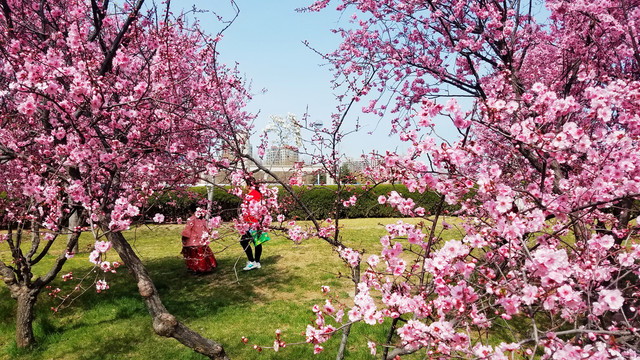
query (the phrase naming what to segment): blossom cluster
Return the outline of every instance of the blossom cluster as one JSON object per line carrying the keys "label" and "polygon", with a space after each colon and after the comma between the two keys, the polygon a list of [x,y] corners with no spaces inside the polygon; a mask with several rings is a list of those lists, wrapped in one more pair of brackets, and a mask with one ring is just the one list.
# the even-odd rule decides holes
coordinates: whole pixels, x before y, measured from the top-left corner
{"label": "blossom cluster", "polygon": [[[0,133],[0,168],[3,178],[0,188],[1,224],[34,221],[45,230],[42,237],[47,241],[62,230],[72,213],[85,217],[97,231],[123,231],[138,219],[152,194],[191,185],[198,181],[200,173],[217,174],[219,167],[229,167],[229,159],[212,160],[209,154],[228,145],[232,133],[248,128],[253,116],[243,111],[248,95],[237,72],[213,60],[217,54],[212,44],[218,41],[190,28],[180,17],[159,23],[143,11],[110,7],[98,16],[90,16],[95,10],[89,2],[51,0],[42,7],[15,0],[8,0],[4,6],[6,11],[0,17],[2,52],[0,56],[0,78],[4,86],[0,93],[4,121]],[[161,213],[152,217],[157,224],[165,220]],[[11,18],[19,19],[22,26],[13,28]],[[187,101],[183,94],[191,94]]]}
{"label": "blossom cluster", "polygon": [[[393,207],[406,216],[423,217],[424,224],[413,227],[403,223],[386,225],[387,234],[381,238],[382,252],[368,256],[361,279],[356,296],[376,293],[384,305],[376,308],[383,316],[407,320],[396,332],[401,340],[390,353],[402,354],[427,347],[430,356],[453,356],[502,359],[516,353],[530,357],[542,348],[543,358],[637,358],[639,291],[635,280],[640,273],[637,245],[640,229],[634,217],[640,192],[640,156],[637,150],[640,133],[640,85],[636,78],[638,51],[634,46],[640,14],[628,1],[564,1],[548,0],[549,25],[545,27],[520,8],[506,4],[440,0],[429,2],[336,1],[338,10],[353,8],[352,27],[334,30],[344,39],[338,50],[328,56],[336,70],[336,83],[348,82],[354,92],[342,98],[360,102],[372,88],[381,91],[362,110],[374,114],[396,114],[391,129],[408,148],[402,155],[391,151],[375,157],[367,171],[372,183],[399,181],[413,192],[436,191],[443,203],[429,213],[395,191],[378,198],[378,202]],[[497,345],[471,339],[474,332],[490,335],[493,327],[525,320],[530,325],[526,332],[510,331],[514,342]],[[447,117],[462,136],[456,141],[440,141],[434,124]],[[438,93],[444,85],[474,99],[472,107],[453,97],[441,101]],[[455,205],[455,217],[444,218],[443,204]],[[316,11],[328,6],[329,2],[320,0],[307,9]],[[534,321],[543,316],[551,323]]]}
{"label": "blossom cluster", "polygon": [[241,204],[238,218],[234,219],[234,228],[240,233],[245,233],[250,230],[256,230],[265,231],[270,227],[273,220],[272,213],[277,213],[279,209],[278,196],[278,187],[269,187],[265,184],[261,184],[257,189],[261,195],[260,201],[256,201],[249,197],[249,192],[242,194],[242,188],[238,187],[234,187],[231,191],[240,191],[241,198],[245,199]]}

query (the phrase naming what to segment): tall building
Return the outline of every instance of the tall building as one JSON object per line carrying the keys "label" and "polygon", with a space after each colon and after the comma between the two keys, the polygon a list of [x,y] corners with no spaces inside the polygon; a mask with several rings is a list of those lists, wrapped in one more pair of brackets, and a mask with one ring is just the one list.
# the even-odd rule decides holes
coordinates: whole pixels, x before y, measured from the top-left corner
{"label": "tall building", "polygon": [[299,154],[297,148],[273,146],[267,150],[265,156],[265,165],[293,165],[299,161]]}

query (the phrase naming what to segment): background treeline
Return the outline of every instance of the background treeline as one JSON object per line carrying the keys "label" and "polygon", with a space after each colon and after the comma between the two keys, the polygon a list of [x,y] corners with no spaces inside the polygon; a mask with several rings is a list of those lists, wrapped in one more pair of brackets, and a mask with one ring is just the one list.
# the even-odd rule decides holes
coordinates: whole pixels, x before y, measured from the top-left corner
{"label": "background treeline", "polygon": [[[347,200],[354,195],[359,196],[355,206],[341,207],[338,218],[366,218],[403,217],[398,211],[387,205],[380,205],[377,200],[380,195],[387,195],[392,191],[396,191],[405,197],[412,198],[417,205],[423,207],[428,212],[434,213],[440,203],[440,197],[434,192],[427,192],[422,194],[409,192],[406,186],[394,184],[381,184],[372,189],[364,189],[360,185],[347,186],[340,195],[340,202]],[[168,192],[152,200],[146,212],[150,218],[156,213],[162,213],[168,221],[174,221],[178,218],[186,219],[189,215],[189,208],[194,204],[202,207],[206,207],[207,191],[206,187],[194,187],[185,192]],[[337,194],[337,186],[318,186],[314,187],[295,187],[296,195],[305,206],[314,214],[317,219],[324,219],[333,216],[334,206]],[[229,193],[224,189],[215,187],[213,198],[213,215],[220,215],[226,222],[237,216],[241,199]],[[279,193],[282,212],[288,219],[305,220],[307,215],[300,205],[294,200],[293,196],[287,193],[281,188]],[[452,211],[459,209],[443,203],[442,205],[445,210]]]}

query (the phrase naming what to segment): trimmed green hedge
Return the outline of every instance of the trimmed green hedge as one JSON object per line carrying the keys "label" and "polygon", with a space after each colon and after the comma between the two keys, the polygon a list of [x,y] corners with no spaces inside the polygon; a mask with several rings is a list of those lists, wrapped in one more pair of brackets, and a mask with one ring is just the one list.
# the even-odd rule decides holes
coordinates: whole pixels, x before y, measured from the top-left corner
{"label": "trimmed green hedge", "polygon": [[[206,208],[207,194],[207,190],[205,186],[193,187],[185,191],[173,191],[165,193],[160,196],[153,199],[149,202],[149,208],[147,212],[152,218],[155,213],[161,213],[166,217],[168,221],[173,221],[178,218],[186,219],[190,214],[190,207],[194,205]],[[214,188],[213,209],[212,214],[215,216],[221,216],[224,221],[228,221],[237,216],[237,210],[241,200],[237,197],[220,188]]]}
{"label": "trimmed green hedge", "polygon": [[[392,191],[396,191],[406,198],[412,198],[417,205],[425,208],[426,212],[434,212],[438,206],[439,198],[435,192],[428,192],[421,194],[416,192],[412,193],[404,185],[382,184],[366,191],[362,186],[348,186],[340,196],[340,207],[339,218],[348,218],[387,217],[402,217],[403,215],[396,210],[387,205],[380,205],[377,198],[381,195],[387,195]],[[324,187],[302,188],[296,189],[301,200],[318,219],[333,217],[337,186],[322,186]],[[295,204],[291,204],[283,211],[288,218],[307,219],[306,214],[303,209]],[[353,194],[358,197],[356,204],[347,208],[341,205],[342,201],[348,200]],[[283,195],[285,205],[291,203],[291,195]],[[458,209],[444,203],[444,209],[451,211]]]}
{"label": "trimmed green hedge", "polygon": [[[380,205],[377,200],[380,195],[387,195],[392,191],[396,191],[404,197],[411,197],[417,205],[423,207],[428,212],[434,212],[439,202],[439,197],[435,192],[417,193],[412,193],[403,185],[382,184],[368,191],[357,185],[346,187],[340,197],[339,218],[396,217],[403,217],[398,211],[387,205]],[[170,221],[180,217],[184,219],[189,216],[189,209],[192,203],[202,207],[206,207],[207,191],[205,187],[194,187],[185,192],[173,192],[167,193],[151,201],[147,214],[152,217],[156,213],[162,213]],[[296,194],[317,219],[325,219],[333,216],[337,186],[318,186],[316,187],[295,187]],[[220,188],[215,188],[213,199],[213,216],[219,215],[226,221],[231,220],[237,216],[237,210],[242,200]],[[282,212],[288,219],[308,219],[307,215],[303,210],[284,189],[280,188],[279,194]],[[359,197],[355,205],[346,208],[341,205],[343,201],[348,199],[355,194]],[[451,212],[458,208],[450,206],[445,203],[443,207]]]}

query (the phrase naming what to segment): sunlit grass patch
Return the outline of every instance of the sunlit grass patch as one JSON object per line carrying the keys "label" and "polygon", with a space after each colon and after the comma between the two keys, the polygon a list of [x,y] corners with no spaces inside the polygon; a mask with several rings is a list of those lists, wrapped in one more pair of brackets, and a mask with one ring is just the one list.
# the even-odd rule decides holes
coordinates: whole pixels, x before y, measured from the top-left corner
{"label": "sunlit grass patch", "polygon": [[[345,277],[337,277],[339,273],[347,275],[350,271],[326,242],[313,238],[298,245],[275,234],[263,247],[262,268],[248,272],[241,271],[247,259],[235,237],[211,244],[219,266],[212,274],[196,276],[188,272],[181,254],[180,225],[141,226],[124,233],[146,265],[168,310],[181,321],[206,336],[221,342],[231,357],[237,359],[302,359],[314,356],[310,345],[288,347],[276,353],[268,349],[259,354],[252,348],[252,344],[271,346],[275,338],[274,331],[281,328],[283,339],[288,342],[304,342],[303,330],[316,319],[310,308],[317,303],[324,303],[325,298],[320,289],[322,285],[330,285],[332,292],[349,304],[354,285]],[[0,284],[0,313],[7,314],[0,319],[0,359],[73,359],[117,358],[164,359],[204,359],[172,339],[161,338],[153,333],[150,318],[130,274],[122,266],[116,274],[105,274],[111,288],[99,294],[91,287],[67,308],[54,313],[49,309],[60,301],[42,293],[37,304],[34,325],[38,345],[32,349],[20,350],[15,347],[15,303],[4,284]],[[381,251],[380,237],[386,234],[384,224],[400,219],[348,219],[339,221],[345,228],[340,232],[345,246],[368,250],[366,256]],[[61,295],[72,290],[79,278],[93,270],[88,255],[94,241],[91,234],[83,234],[80,240],[80,253],[68,261],[61,274],[72,271],[75,280],[64,282],[58,277],[50,286],[61,289]],[[366,344],[368,340],[384,342],[388,329],[388,321],[386,326],[373,327],[360,323],[354,325],[347,350],[347,359],[363,359],[370,357]],[[46,271],[62,251],[65,238],[61,240],[36,268],[36,275]],[[338,336],[324,344],[325,351],[315,359],[334,359],[340,340]],[[453,227],[443,234],[445,238],[461,238]],[[109,261],[119,261],[113,249],[109,254]],[[7,262],[10,254],[0,251],[0,257]],[[100,270],[90,273],[90,277],[105,275]],[[242,343],[241,336],[249,338],[249,344]],[[407,359],[423,358],[421,353]],[[418,219],[402,219],[416,224]]]}

